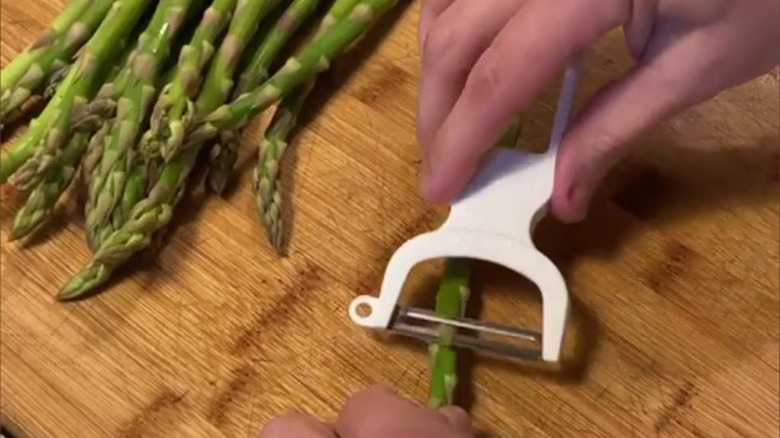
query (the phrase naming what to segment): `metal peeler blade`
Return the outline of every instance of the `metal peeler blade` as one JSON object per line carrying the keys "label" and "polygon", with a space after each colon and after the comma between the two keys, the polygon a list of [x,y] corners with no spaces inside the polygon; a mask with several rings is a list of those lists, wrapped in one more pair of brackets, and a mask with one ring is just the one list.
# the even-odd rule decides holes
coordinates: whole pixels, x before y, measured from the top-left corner
{"label": "metal peeler blade", "polygon": [[[548,149],[545,153],[537,155],[505,148],[497,148],[490,153],[482,168],[461,197],[452,206],[446,221],[436,230],[419,235],[406,242],[395,252],[387,266],[379,297],[360,295],[350,305],[349,312],[351,319],[360,326],[405,335],[427,342],[438,340],[436,325],[444,324],[455,328],[453,345],[492,355],[529,361],[555,362],[559,361],[569,307],[569,298],[566,284],[559,270],[534,244],[532,237],[533,229],[546,212],[552,190],[557,150],[570,119],[581,69],[581,62],[579,58],[566,69]],[[421,262],[437,258],[479,259],[504,266],[524,276],[536,284],[541,292],[543,325],[540,331],[505,326],[466,318],[444,319],[425,309],[399,306],[398,300],[407,276],[413,267]],[[488,334],[504,340],[488,340]],[[521,341],[532,345],[522,346],[516,344]]]}

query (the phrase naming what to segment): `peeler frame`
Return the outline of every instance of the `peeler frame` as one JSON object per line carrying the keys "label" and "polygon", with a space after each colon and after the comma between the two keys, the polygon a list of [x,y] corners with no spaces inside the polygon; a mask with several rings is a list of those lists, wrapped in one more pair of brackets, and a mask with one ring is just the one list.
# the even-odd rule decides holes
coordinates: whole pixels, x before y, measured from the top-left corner
{"label": "peeler frame", "polygon": [[[557,151],[572,114],[577,86],[581,72],[581,62],[579,58],[568,67],[564,77],[548,149],[544,154],[535,154],[504,148],[496,148],[489,153],[482,168],[457,201],[453,203],[448,217],[438,229],[418,235],[401,245],[391,258],[385,272],[379,296],[360,295],[349,306],[350,319],[360,326],[402,334],[431,342],[436,340],[436,331],[409,322],[413,321],[448,325],[457,328],[540,342],[541,348],[532,349],[520,348],[507,344],[487,341],[480,337],[456,335],[453,339],[454,345],[494,354],[528,360],[559,361],[569,310],[569,296],[564,278],[552,261],[536,248],[531,236],[536,224],[545,215],[552,192]],[[524,276],[537,285],[542,295],[542,333],[463,318],[445,320],[426,310],[400,307],[398,300],[409,272],[419,263],[436,258],[454,258],[477,259],[504,266]]]}

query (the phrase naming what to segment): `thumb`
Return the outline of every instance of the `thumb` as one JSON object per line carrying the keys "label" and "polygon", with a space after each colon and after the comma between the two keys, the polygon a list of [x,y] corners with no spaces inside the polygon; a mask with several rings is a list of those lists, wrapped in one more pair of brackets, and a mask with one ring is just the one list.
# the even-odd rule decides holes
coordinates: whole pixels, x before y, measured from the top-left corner
{"label": "thumb", "polygon": [[551,213],[564,222],[576,222],[584,219],[591,199],[597,187],[610,169],[628,153],[628,144],[648,128],[676,112],[705,98],[697,81],[696,68],[679,69],[679,64],[688,48],[676,46],[648,64],[642,64],[624,76],[601,89],[585,107],[562,141],[556,162],[555,182],[551,202]]}
{"label": "thumb", "polygon": [[472,435],[473,431],[471,419],[468,413],[460,407],[454,406],[445,406],[437,411],[448,420],[456,430]]}

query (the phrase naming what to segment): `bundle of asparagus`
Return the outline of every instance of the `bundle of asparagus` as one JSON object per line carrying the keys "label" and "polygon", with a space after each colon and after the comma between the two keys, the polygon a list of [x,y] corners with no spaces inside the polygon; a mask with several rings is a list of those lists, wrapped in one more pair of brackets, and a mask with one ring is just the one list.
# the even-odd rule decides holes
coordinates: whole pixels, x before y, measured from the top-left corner
{"label": "bundle of asparagus", "polygon": [[[90,263],[67,283],[57,297],[62,300],[73,299],[94,291],[109,278],[113,270],[150,245],[156,235],[166,228],[205,146],[213,156],[207,181],[212,191],[221,193],[232,170],[243,129],[255,116],[279,104],[259,151],[255,183],[261,220],[267,226],[274,248],[280,242],[278,165],[293,127],[317,76],[359,39],[379,17],[395,6],[398,0],[332,0],[313,37],[305,40],[286,61],[278,57],[324,0],[72,0],[52,23],[45,35],[10,62],[2,71],[2,117],[6,121],[36,95],[47,99],[46,105],[30,122],[26,133],[1,153],[0,181],[28,194],[25,205],[17,212],[10,234],[11,240],[26,237],[48,220],[55,206],[68,188],[85,189],[86,240],[93,253]],[[85,184],[71,184],[79,173]],[[248,51],[253,39],[260,43]]]}

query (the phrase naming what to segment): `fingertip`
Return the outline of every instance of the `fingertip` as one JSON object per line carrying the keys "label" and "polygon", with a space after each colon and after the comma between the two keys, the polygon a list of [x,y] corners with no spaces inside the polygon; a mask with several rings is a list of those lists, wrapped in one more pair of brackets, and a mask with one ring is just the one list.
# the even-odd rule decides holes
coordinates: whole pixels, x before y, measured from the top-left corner
{"label": "fingertip", "polygon": [[456,430],[470,434],[473,433],[473,430],[471,418],[465,410],[456,406],[446,406],[438,410],[439,413],[443,415]]}
{"label": "fingertip", "polygon": [[560,221],[568,224],[572,224],[580,222],[586,218],[588,209],[589,198],[582,187],[570,187],[563,187],[560,191],[554,191],[550,205],[550,211],[552,215]]}
{"label": "fingertip", "polygon": [[466,164],[456,166],[447,161],[441,160],[436,163],[436,167],[428,166],[424,171],[420,187],[421,194],[427,203],[437,205],[445,205],[450,204],[461,194],[474,171],[472,165]]}

